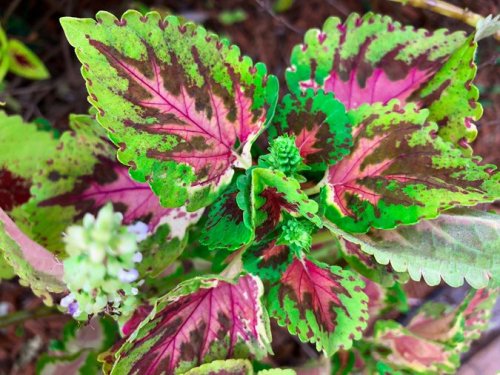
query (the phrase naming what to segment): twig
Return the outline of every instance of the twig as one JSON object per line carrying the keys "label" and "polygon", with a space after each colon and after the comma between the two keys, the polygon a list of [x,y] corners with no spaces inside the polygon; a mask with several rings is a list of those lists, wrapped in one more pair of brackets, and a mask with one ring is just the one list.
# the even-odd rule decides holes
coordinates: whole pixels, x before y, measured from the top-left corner
{"label": "twig", "polygon": [[12,325],[22,323],[28,320],[42,318],[55,315],[59,315],[60,313],[56,308],[43,305],[35,309],[26,311],[24,310],[14,312],[4,316],[0,317],[0,329]]}
{"label": "twig", "polygon": [[285,26],[285,27],[294,32],[298,34],[303,34],[303,31],[295,27],[282,17],[276,15],[269,5],[264,4],[261,0],[254,0],[255,3],[265,11],[274,19]]}
{"label": "twig", "polygon": [[[473,27],[477,25],[480,20],[484,19],[484,17],[465,8],[461,8],[459,7],[441,0],[388,0],[390,1],[399,3],[405,5],[409,5],[418,8],[429,10],[447,17],[459,20]],[[496,33],[495,38],[500,41],[500,33]]]}

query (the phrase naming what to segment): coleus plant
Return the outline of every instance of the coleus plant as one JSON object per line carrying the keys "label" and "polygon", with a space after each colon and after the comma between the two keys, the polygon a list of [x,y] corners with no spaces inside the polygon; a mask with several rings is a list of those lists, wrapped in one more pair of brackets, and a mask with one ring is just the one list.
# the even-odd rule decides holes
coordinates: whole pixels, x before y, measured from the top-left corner
{"label": "coleus plant", "polygon": [[[93,108],[88,115],[71,115],[70,129],[59,137],[3,113],[0,119],[0,205],[0,244],[7,269],[49,304],[63,296],[60,306],[81,322],[106,313],[120,322],[121,338],[99,357],[107,374],[239,374],[291,372],[272,368],[270,319],[303,342],[312,344],[341,371],[351,359],[366,358],[358,373],[452,373],[458,365],[458,355],[483,326],[500,284],[500,224],[497,214],[470,208],[500,198],[500,177],[494,165],[483,164],[471,147],[482,110],[473,81],[476,71],[474,60],[478,40],[498,30],[497,20],[485,21],[470,37],[461,32],[414,30],[379,14],[351,15],[345,22],[330,17],[321,29],[308,30],[303,43],[293,49],[286,78],[288,92],[280,97],[277,78],[267,72],[265,65],[242,55],[236,45],[178,17],[128,11],[120,18],[100,11],[94,19],[62,18],[61,24],[78,57]],[[436,285],[442,281],[456,288],[466,282],[479,291],[458,307],[426,306],[406,327],[380,318],[382,312],[405,305],[401,284],[410,279]],[[41,372],[54,373],[59,365],[79,369],[102,348],[102,340],[92,349],[85,343],[40,364]],[[442,319],[450,332],[427,332],[423,323]],[[439,350],[432,359],[423,355],[430,349]]]}

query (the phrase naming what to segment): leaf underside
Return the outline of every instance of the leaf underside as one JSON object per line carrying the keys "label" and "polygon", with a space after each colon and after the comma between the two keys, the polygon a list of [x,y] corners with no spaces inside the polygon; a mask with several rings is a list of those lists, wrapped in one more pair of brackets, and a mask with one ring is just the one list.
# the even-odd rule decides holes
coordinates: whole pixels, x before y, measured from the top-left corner
{"label": "leaf underside", "polygon": [[98,121],[107,131],[112,140],[119,148],[118,159],[130,168],[131,175],[139,182],[148,182],[164,206],[177,207],[186,203],[191,211],[212,203],[231,180],[234,165],[249,155],[242,155],[274,113],[278,84],[275,76],[268,76],[264,64],[253,64],[250,58],[241,55],[237,47],[198,26],[189,23],[181,24],[178,18],[172,16],[162,19],[158,13],[153,12],[143,15],[135,11],[127,11],[120,20],[106,12],[98,12],[96,20],[86,19],[62,18],[61,23],[69,41],[83,65],[82,73],[87,83],[89,100],[98,111]]}

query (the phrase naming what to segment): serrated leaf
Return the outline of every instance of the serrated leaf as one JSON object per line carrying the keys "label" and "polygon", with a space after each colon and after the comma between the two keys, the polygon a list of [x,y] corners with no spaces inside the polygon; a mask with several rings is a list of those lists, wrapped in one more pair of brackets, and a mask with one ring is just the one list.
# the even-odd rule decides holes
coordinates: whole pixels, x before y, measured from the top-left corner
{"label": "serrated leaf", "polygon": [[478,89],[471,83],[477,73],[474,58],[477,47],[473,34],[468,40],[462,32],[453,33],[444,29],[430,31],[423,29],[416,30],[411,26],[404,26],[386,16],[369,13],[362,16],[353,13],[343,24],[338,18],[329,18],[325,23],[322,30],[312,29],[306,33],[304,44],[294,47],[291,58],[291,65],[286,74],[288,86],[293,93],[310,87],[331,92],[351,111],[363,104],[386,103],[393,99],[399,99],[402,103],[415,102],[418,106],[430,109],[430,119],[437,122],[440,136],[460,146],[469,157],[472,151],[469,145],[478,134],[473,121],[479,120],[483,111],[478,101]]}
{"label": "serrated leaf", "polygon": [[489,285],[498,286],[500,282],[500,224],[499,215],[470,209],[461,209],[442,214],[438,219],[421,222],[414,226],[403,226],[391,231],[372,231],[367,235],[349,239],[358,243],[364,252],[374,255],[378,263],[385,264],[390,263],[393,269],[398,272],[408,272],[411,278],[416,281],[423,279],[429,285],[438,285],[442,280],[451,286],[457,287],[463,284],[464,278],[473,288],[481,288]]}
{"label": "serrated leaf", "polygon": [[37,173],[40,165],[46,161],[55,153],[57,142],[53,138],[49,132],[41,131],[37,129],[36,125],[29,123],[25,123],[20,116],[9,116],[5,112],[0,111],[0,162],[0,207],[8,213],[29,200],[33,176]]}
{"label": "serrated leaf", "polygon": [[291,65],[286,75],[288,86],[293,93],[308,87],[321,88],[328,92],[332,92],[349,110],[366,103],[387,102],[395,98],[405,100],[441,67],[448,57],[466,39],[462,32],[451,33],[443,28],[432,32],[422,29],[415,30],[412,26],[404,26],[389,17],[371,13],[363,15],[351,14],[345,22],[333,17],[327,19],[322,30],[312,29],[305,34],[304,44],[294,47],[291,57]]}
{"label": "serrated leaf", "polygon": [[473,34],[467,40],[452,53],[442,67],[419,91],[414,94],[414,100],[422,107],[429,109],[429,120],[437,123],[439,127],[438,134],[442,138],[455,144],[468,156],[472,156],[472,147],[468,144],[476,139],[478,133],[474,122],[481,118],[483,110],[478,101],[480,91],[471,83],[476,75],[477,67],[474,62],[477,45]]}
{"label": "serrated leaf", "polygon": [[325,170],[327,166],[333,164],[349,153],[352,143],[351,127],[343,105],[330,93],[326,93],[322,90],[316,91],[309,89],[296,96],[289,94],[284,97],[278,107],[273,122],[273,126],[269,131],[272,138],[277,135],[287,134],[295,135],[295,142],[305,163],[315,170]]}
{"label": "serrated leaf", "polygon": [[55,256],[25,235],[0,207],[0,250],[6,261],[20,278],[20,282],[24,285],[29,285],[35,294],[43,299],[44,303],[48,305],[52,305],[52,298],[49,293],[60,293],[65,290],[65,286],[62,280],[63,272],[63,265]]}
{"label": "serrated leaf", "polygon": [[251,170],[250,192],[251,206],[251,222],[255,230],[257,240],[261,240],[270,232],[275,229],[282,216],[282,210],[294,216],[301,216],[310,221],[321,228],[321,219],[316,215],[318,208],[317,203],[309,198],[300,188],[300,185],[297,180],[285,176],[282,172],[263,168],[255,168]]}
{"label": "serrated leaf", "polygon": [[249,197],[247,191],[240,192],[240,190],[235,183],[227,189],[215,202],[210,208],[204,234],[200,239],[201,243],[207,246],[211,249],[217,249],[224,248],[228,250],[235,250],[250,242],[253,237],[253,231],[251,225],[245,221],[245,211],[248,211]]}
{"label": "serrated leaf", "polygon": [[306,258],[300,259],[296,258],[288,267],[281,277],[280,283],[274,286],[270,291],[268,299],[270,316],[276,319],[281,326],[286,326],[291,334],[297,335],[301,341],[315,343],[318,351],[324,351],[327,355],[331,355],[340,349],[350,349],[353,340],[359,339],[367,325],[368,317],[367,305],[369,300],[362,290],[364,283],[351,272],[343,270],[339,267],[312,261]]}
{"label": "serrated leaf", "polygon": [[500,197],[500,174],[495,172],[496,167],[492,165],[481,165],[479,157],[471,158],[464,157],[460,150],[436,135],[437,125],[427,120],[428,110],[418,110],[413,103],[401,108],[396,100],[386,105],[378,104],[363,106],[351,113],[353,124],[354,144],[351,154],[335,165],[329,168],[327,184],[322,193],[322,200],[326,217],[342,229],[351,232],[365,232],[371,227],[382,229],[390,229],[402,224],[413,224],[422,219],[433,219],[441,212],[455,206],[472,206],[480,203],[493,201]]}
{"label": "serrated leaf", "polygon": [[184,375],[252,375],[254,374],[252,365],[250,361],[242,359],[228,359],[226,360],[217,360],[200,366],[192,369],[184,373]]}
{"label": "serrated leaf", "polygon": [[98,120],[108,132],[113,142],[120,147],[118,157],[121,162],[131,167],[131,175],[139,182],[148,182],[164,206],[177,207],[186,204],[191,211],[211,204],[228,184],[233,174],[233,167],[238,163],[249,164],[249,147],[264,126],[272,118],[277,97],[277,78],[268,76],[264,65],[260,63],[254,65],[250,58],[241,56],[237,47],[198,26],[188,23],[181,24],[178,18],[171,16],[161,19],[159,14],[154,12],[143,15],[135,11],[127,11],[120,20],[106,12],[98,12],[96,21],[88,19],[62,18],[61,23],[69,41],[74,47],[83,66],[82,71],[90,95],[89,100],[99,111]]}
{"label": "serrated leaf", "polygon": [[[130,225],[140,222],[147,224],[147,235],[153,235],[140,245],[145,257],[141,267],[153,273],[161,272],[182,250],[185,244],[186,227],[200,219],[202,212],[189,213],[183,208],[168,209],[160,206],[157,198],[146,184],[135,182],[129,175],[127,169],[116,161],[112,145],[103,138],[104,133],[99,125],[88,115],[71,115],[70,120],[70,130],[62,135],[57,146],[58,152],[43,164],[43,168],[34,178],[35,185],[32,190],[34,197],[24,209],[29,214],[32,225],[33,238],[61,256],[65,256],[61,233],[69,226],[80,221],[86,213],[96,214],[107,202],[112,202],[115,209],[123,214],[123,224]],[[171,250],[164,253],[160,252],[159,246],[164,250]]]}
{"label": "serrated leaf", "polygon": [[375,356],[392,367],[397,369],[410,371],[415,374],[454,374],[459,364],[459,355],[442,344],[424,339],[414,334],[409,330],[392,321],[378,321],[375,325],[373,339],[378,343],[376,344],[388,351],[388,354],[375,354]]}
{"label": "serrated leaf", "polygon": [[64,327],[64,338],[58,345],[60,350],[51,350],[47,353],[42,354],[37,363],[36,373],[42,375],[53,375],[68,374],[75,375],[79,374],[84,375],[90,375],[100,373],[100,366],[97,361],[97,355],[116,340],[117,332],[114,322],[103,319],[94,318],[86,325],[79,327],[77,322],[73,321],[68,324]]}
{"label": "serrated leaf", "polygon": [[358,244],[353,243],[343,238],[340,238],[340,242],[342,251],[342,256],[349,265],[360,274],[373,281],[387,287],[394,285],[395,282],[404,283],[409,280],[407,274],[395,272],[390,265],[381,265],[376,261],[374,256],[371,256],[362,251],[361,246]]}
{"label": "serrated leaf", "polygon": [[28,47],[18,40],[14,39],[9,39],[8,42],[9,66],[9,71],[19,76],[30,79],[37,80],[46,79],[50,77],[48,70],[38,56],[29,49]]}
{"label": "serrated leaf", "polygon": [[164,297],[160,298],[149,317],[142,323],[115,355],[116,361],[111,372],[113,374],[133,373],[137,372],[150,374],[173,373],[182,373],[196,367],[219,359],[256,357],[261,359],[269,350],[269,330],[267,316],[260,302],[263,291],[262,284],[258,278],[247,275],[239,278],[235,284],[218,278],[197,278],[186,281]]}

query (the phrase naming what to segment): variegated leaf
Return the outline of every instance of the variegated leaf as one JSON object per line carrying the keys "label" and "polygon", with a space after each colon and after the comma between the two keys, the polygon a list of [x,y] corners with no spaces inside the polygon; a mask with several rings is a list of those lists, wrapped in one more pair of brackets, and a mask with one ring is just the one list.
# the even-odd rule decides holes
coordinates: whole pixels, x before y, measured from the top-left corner
{"label": "variegated leaf", "polygon": [[357,243],[362,251],[374,255],[378,263],[385,265],[390,264],[396,272],[408,272],[413,280],[418,281],[422,278],[428,285],[437,285],[443,280],[448,284],[455,287],[462,285],[465,279],[473,288],[482,288],[488,285],[496,286],[500,285],[500,227],[499,215],[470,209],[459,209],[443,214],[435,220],[424,221],[414,226],[404,226],[392,231],[372,231],[367,236],[350,237],[349,240]]}
{"label": "variegated leaf", "polygon": [[350,110],[364,104],[387,103],[394,98],[404,102],[415,102],[420,107],[430,108],[430,118],[438,123],[440,136],[461,146],[466,153],[471,154],[469,143],[478,135],[473,121],[479,120],[483,111],[478,101],[478,89],[471,84],[476,74],[474,57],[477,46],[473,34],[468,40],[462,32],[453,33],[444,29],[431,31],[404,26],[387,16],[368,13],[363,16],[353,14],[343,23],[337,18],[329,18],[321,30],[313,29],[306,33],[304,43],[294,48],[291,58],[291,65],[286,76],[290,90],[296,93],[310,87],[331,92]]}
{"label": "variegated leaf", "polygon": [[212,249],[224,248],[230,250],[235,250],[249,243],[253,237],[252,225],[249,221],[249,215],[244,212],[249,212],[250,197],[246,188],[242,192],[235,183],[227,189],[215,202],[209,209],[208,221],[204,230],[204,234],[200,240],[203,244]]}
{"label": "variegated leaf", "polygon": [[218,278],[197,278],[186,281],[164,297],[160,298],[150,315],[139,326],[126,342],[115,354],[116,361],[112,369],[111,374],[138,373],[158,374],[169,373],[182,373],[196,367],[219,359],[256,357],[261,359],[269,350],[269,331],[267,314],[260,302],[263,291],[262,283],[258,278],[247,275],[241,277],[234,283]]}
{"label": "variegated leaf", "polygon": [[217,360],[200,366],[192,369],[184,373],[184,375],[253,375],[254,373],[252,365],[250,361],[243,359],[228,359],[226,360]]}
{"label": "variegated leaf", "polygon": [[427,340],[414,334],[409,330],[392,321],[378,321],[375,325],[373,338],[379,347],[385,349],[375,353],[375,358],[389,364],[394,368],[409,371],[413,374],[424,374],[429,375],[438,373],[441,374],[454,374],[459,364],[459,355],[443,344]]}
{"label": "variegated leaf", "polygon": [[293,260],[293,254],[287,245],[277,245],[274,236],[270,235],[269,238],[257,243],[252,244],[243,254],[242,259],[245,270],[253,274],[258,276],[262,279],[272,282],[278,282],[282,274]]}
{"label": "variegated leaf", "polygon": [[297,335],[303,342],[315,343],[318,351],[323,350],[327,355],[331,355],[340,349],[350,349],[352,341],[361,338],[363,330],[366,328],[368,319],[368,298],[363,292],[363,282],[352,272],[343,270],[339,267],[312,261],[306,258],[301,259],[295,258],[283,274],[279,283],[272,288],[268,296],[270,316],[277,320],[281,326],[286,326],[291,334]]}
{"label": "variegated leaf", "polygon": [[402,108],[396,100],[386,105],[378,104],[363,106],[352,112],[354,145],[350,154],[337,164],[329,168],[327,184],[321,193],[326,217],[342,229],[351,232],[365,232],[371,227],[390,230],[400,224],[413,224],[422,219],[435,218],[440,212],[455,206],[472,206],[480,203],[493,201],[500,197],[500,174],[495,172],[496,167],[492,165],[481,165],[479,158],[468,158],[463,156],[460,150],[436,135],[437,125],[427,120],[428,110],[420,110],[412,103]]}
{"label": "variegated leaf", "polygon": [[[251,170],[251,179],[246,182],[250,185],[251,213],[251,222],[255,232],[257,241],[263,239],[267,234],[275,229],[282,216],[282,210],[294,216],[301,216],[310,221],[319,227],[322,225],[320,218],[316,215],[318,208],[317,203],[309,198],[300,188],[300,184],[295,179],[287,177],[279,171],[262,168],[255,168]],[[243,185],[243,178],[241,182]]]}
{"label": "variegated leaf", "polygon": [[50,78],[50,75],[47,69],[39,57],[20,41],[15,39],[9,39],[8,43],[9,65],[9,71],[17,75],[25,78],[37,80]]}
{"label": "variegated leaf", "polygon": [[20,116],[9,116],[4,112],[0,110],[0,208],[7,212],[10,212],[29,200],[33,176],[37,173],[40,166],[54,155],[56,151],[57,141],[55,141],[49,132],[41,131],[33,124],[25,123]]}
{"label": "variegated leaf", "polygon": [[62,280],[63,272],[63,265],[53,254],[32,240],[22,232],[5,212],[0,207],[0,251],[7,262],[19,277],[22,285],[29,285],[35,294],[43,299],[44,303],[48,305],[52,305],[52,301],[51,292],[60,293],[65,290],[65,286]]}
{"label": "variegated leaf", "polygon": [[103,138],[104,134],[103,129],[88,115],[71,115],[70,120],[70,131],[62,135],[57,146],[58,152],[45,162],[41,171],[34,177],[33,200],[23,209],[28,213],[33,224],[32,231],[36,240],[61,256],[65,256],[61,233],[68,227],[81,219],[85,213],[96,214],[107,202],[112,202],[116,210],[122,212],[124,216],[123,221],[125,225],[135,225],[139,222],[146,227],[144,235],[151,235],[141,246],[145,257],[140,266],[145,271],[156,273],[160,272],[179,255],[185,244],[187,227],[199,219],[202,212],[189,213],[183,208],[168,209],[160,206],[157,198],[151,191],[147,185],[136,182],[129,176],[127,169],[116,161],[112,145]]}
{"label": "variegated leaf", "polygon": [[335,100],[333,94],[319,90],[315,92],[312,88],[294,96],[289,94],[284,97],[278,107],[273,122],[273,126],[269,131],[271,137],[284,134],[295,135],[295,142],[305,163],[315,170],[325,170],[327,166],[333,164],[349,153],[352,143],[351,127],[343,106],[339,101]]}
{"label": "variegated leaf", "polygon": [[277,97],[277,78],[268,76],[264,65],[260,63],[254,65],[250,58],[242,56],[237,47],[191,23],[182,24],[177,17],[170,16],[164,19],[154,12],[143,15],[135,11],[127,11],[120,20],[106,12],[98,12],[96,20],[64,18],[60,21],[83,66],[82,71],[90,95],[89,100],[99,111],[98,120],[108,132],[111,139],[119,148],[118,159],[130,168],[131,175],[139,182],[148,182],[164,206],[177,207],[186,203],[191,211],[212,203],[231,180],[234,165],[250,166],[249,147],[264,126],[272,117]]}

